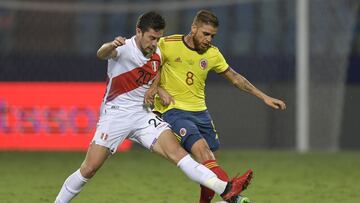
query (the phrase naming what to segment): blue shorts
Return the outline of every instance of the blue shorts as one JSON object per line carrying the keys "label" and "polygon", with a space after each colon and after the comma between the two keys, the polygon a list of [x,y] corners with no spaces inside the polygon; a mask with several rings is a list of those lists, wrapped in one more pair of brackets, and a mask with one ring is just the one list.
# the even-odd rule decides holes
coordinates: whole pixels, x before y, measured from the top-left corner
{"label": "blue shorts", "polygon": [[208,110],[201,111],[197,112],[186,111],[177,109],[171,109],[163,114],[163,119],[171,125],[171,128],[177,136],[180,141],[182,146],[190,153],[192,147],[195,142],[202,138],[204,138],[212,151],[216,151],[219,147],[220,144],[217,133],[213,124],[213,122],[209,113]]}

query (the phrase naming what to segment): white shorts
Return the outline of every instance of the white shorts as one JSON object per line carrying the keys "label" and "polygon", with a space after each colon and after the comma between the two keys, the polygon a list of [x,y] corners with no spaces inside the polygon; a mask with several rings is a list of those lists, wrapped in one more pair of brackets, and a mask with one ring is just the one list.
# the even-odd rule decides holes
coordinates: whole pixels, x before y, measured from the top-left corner
{"label": "white shorts", "polygon": [[118,146],[126,139],[130,139],[134,141],[151,150],[153,146],[156,142],[161,133],[166,130],[170,130],[169,124],[164,121],[159,117],[155,114],[146,108],[136,109],[136,111],[128,109],[122,109],[122,107],[105,105],[101,110],[101,114],[98,122],[96,131],[92,141],[99,145],[109,148],[110,152],[113,154],[115,153]]}

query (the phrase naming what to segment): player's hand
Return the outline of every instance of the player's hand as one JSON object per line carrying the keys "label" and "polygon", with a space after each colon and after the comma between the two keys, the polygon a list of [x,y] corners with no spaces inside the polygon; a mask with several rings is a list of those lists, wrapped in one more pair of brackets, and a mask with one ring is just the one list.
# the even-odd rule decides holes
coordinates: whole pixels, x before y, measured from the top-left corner
{"label": "player's hand", "polygon": [[167,106],[171,104],[175,104],[175,100],[173,98],[168,92],[161,88],[158,88],[158,94],[161,99],[161,103],[165,106]]}
{"label": "player's hand", "polygon": [[279,109],[283,110],[286,109],[286,104],[282,101],[281,100],[270,97],[268,97],[268,96],[264,98],[264,102],[268,105],[275,109]]}
{"label": "player's hand", "polygon": [[156,88],[152,88],[148,89],[145,93],[144,98],[144,103],[145,105],[149,105],[150,106],[154,104],[154,97],[157,91]]}
{"label": "player's hand", "polygon": [[126,38],[119,36],[115,38],[112,43],[113,46],[116,47],[124,45],[125,43]]}

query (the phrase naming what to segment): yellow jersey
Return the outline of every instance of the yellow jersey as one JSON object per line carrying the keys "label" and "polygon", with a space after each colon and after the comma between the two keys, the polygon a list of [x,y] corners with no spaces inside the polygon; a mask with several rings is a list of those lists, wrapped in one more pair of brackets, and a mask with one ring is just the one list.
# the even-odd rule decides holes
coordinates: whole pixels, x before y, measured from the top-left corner
{"label": "yellow jersey", "polygon": [[161,52],[162,67],[160,72],[161,74],[160,86],[168,92],[172,96],[175,101],[175,104],[171,104],[167,106],[162,105],[159,96],[155,98],[154,110],[163,113],[171,109],[175,108],[188,111],[202,111],[207,109],[205,102],[205,81],[210,70],[220,73],[227,71],[229,66],[219,50],[215,46],[211,46],[205,53],[200,54],[193,49],[187,46],[184,41],[184,35],[173,35],[161,38],[158,43],[158,46]]}

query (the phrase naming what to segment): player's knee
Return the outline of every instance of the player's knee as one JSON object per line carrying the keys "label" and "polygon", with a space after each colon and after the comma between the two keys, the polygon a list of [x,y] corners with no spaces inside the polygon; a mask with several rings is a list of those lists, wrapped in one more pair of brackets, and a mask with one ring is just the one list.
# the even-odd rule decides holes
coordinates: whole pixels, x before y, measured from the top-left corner
{"label": "player's knee", "polygon": [[90,164],[82,164],[80,168],[81,175],[84,177],[89,179],[93,177],[96,173],[98,169],[97,167],[89,165]]}
{"label": "player's knee", "polygon": [[215,160],[215,156],[213,154],[210,150],[202,150],[204,151],[199,151],[195,153],[192,154],[195,156],[196,160],[202,163],[209,160]]}
{"label": "player's knee", "polygon": [[168,159],[172,162],[176,164],[184,157],[189,154],[179,145],[178,145],[176,146],[175,146],[171,149],[167,150],[166,154]]}
{"label": "player's knee", "polygon": [[179,145],[178,149],[177,149],[175,154],[174,155],[173,159],[176,163],[178,162],[187,155],[189,154],[184,150],[186,149],[184,149]]}
{"label": "player's knee", "polygon": [[160,136],[158,140],[155,144],[153,148],[154,151],[167,159],[172,162],[176,164],[185,156],[188,154],[180,145],[179,143],[171,131],[164,131]]}

